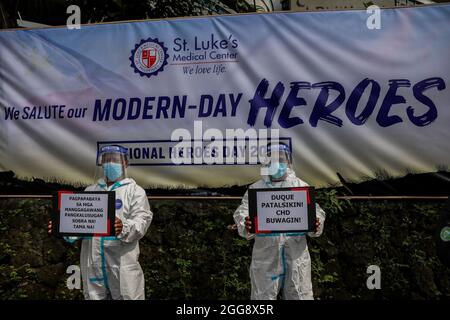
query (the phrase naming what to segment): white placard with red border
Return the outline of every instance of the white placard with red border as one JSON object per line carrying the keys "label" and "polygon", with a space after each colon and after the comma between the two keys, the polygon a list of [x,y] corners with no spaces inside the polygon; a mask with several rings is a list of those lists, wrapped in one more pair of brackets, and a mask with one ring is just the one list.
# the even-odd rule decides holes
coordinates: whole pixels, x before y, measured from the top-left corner
{"label": "white placard with red border", "polygon": [[115,204],[115,192],[82,192],[60,191],[54,197],[54,213],[52,218],[54,231],[56,235],[65,236],[114,236]]}
{"label": "white placard with red border", "polygon": [[309,232],[314,230],[315,214],[315,208],[314,187],[294,187],[292,188],[249,189],[248,193],[249,199],[249,213],[252,223],[252,228],[251,232],[256,234],[269,233]]}

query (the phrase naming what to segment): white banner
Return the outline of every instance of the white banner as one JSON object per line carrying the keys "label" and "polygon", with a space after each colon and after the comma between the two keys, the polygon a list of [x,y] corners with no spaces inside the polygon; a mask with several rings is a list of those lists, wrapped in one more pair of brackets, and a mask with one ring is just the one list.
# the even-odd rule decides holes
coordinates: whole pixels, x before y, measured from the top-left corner
{"label": "white banner", "polygon": [[[450,93],[449,89],[450,59],[450,5],[381,10],[379,30],[368,22],[372,14],[362,10],[301,13],[276,13],[194,18],[81,26],[80,30],[61,28],[0,31],[0,170],[12,170],[20,176],[72,182],[93,183],[98,148],[104,144],[117,143],[129,148],[130,162],[129,174],[143,186],[219,186],[249,183],[259,178],[259,164],[251,161],[209,162],[204,147],[213,135],[217,141],[233,142],[236,135],[242,143],[238,146],[223,146],[224,154],[239,156],[253,152],[252,142],[258,143],[267,134],[263,129],[279,129],[280,138],[292,146],[294,166],[298,176],[317,187],[338,182],[336,171],[348,179],[372,178],[377,171],[384,170],[392,176],[403,176],[407,171],[430,172],[450,165]],[[177,163],[174,159],[179,141],[191,147],[192,162]]]}

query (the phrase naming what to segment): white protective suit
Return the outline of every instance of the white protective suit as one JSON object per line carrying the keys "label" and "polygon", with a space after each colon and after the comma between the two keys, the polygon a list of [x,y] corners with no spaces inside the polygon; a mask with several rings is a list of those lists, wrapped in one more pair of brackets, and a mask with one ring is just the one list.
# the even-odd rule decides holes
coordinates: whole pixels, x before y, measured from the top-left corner
{"label": "white protective suit", "polygon": [[[80,258],[84,297],[89,300],[108,299],[144,300],[145,296],[144,287],[144,275],[139,263],[139,240],[145,235],[153,217],[145,191],[130,177],[116,182],[108,188],[103,179],[98,180],[97,184],[87,187],[85,191],[116,191],[116,217],[120,218],[123,224],[122,233],[116,237],[83,237]],[[65,237],[66,241],[73,242],[79,239],[79,237]]]}
{"label": "white protective suit", "polygon": [[[238,229],[239,235],[249,240],[254,238],[255,242],[253,247],[252,260],[250,268],[251,290],[251,300],[276,300],[279,292],[282,291],[282,298],[288,300],[313,300],[313,295],[311,277],[311,261],[307,245],[306,235],[303,233],[284,233],[262,234],[257,235],[248,233],[245,227],[245,218],[249,215],[248,210],[248,192],[246,192],[239,207],[234,214],[234,219]],[[287,176],[285,180],[274,183],[262,179],[248,187],[250,188],[271,188],[294,187],[304,187],[308,185],[297,177],[292,169],[287,169]],[[320,226],[317,233],[311,232],[307,234],[311,237],[318,237],[322,234],[325,218],[325,212],[316,203],[316,215],[320,220]]]}

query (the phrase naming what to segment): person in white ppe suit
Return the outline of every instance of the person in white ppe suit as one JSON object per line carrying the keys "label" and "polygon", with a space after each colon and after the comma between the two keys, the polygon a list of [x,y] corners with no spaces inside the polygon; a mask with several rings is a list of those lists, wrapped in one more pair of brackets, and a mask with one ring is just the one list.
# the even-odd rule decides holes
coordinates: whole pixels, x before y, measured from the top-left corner
{"label": "person in white ppe suit", "polygon": [[[250,270],[251,290],[251,300],[276,300],[279,293],[284,300],[313,300],[313,294],[311,276],[311,261],[307,244],[306,233],[287,233],[253,234],[249,232],[251,225],[248,210],[248,192],[246,192],[240,205],[234,213],[234,219],[240,236],[249,240],[254,239]],[[248,188],[272,188],[295,187],[304,187],[309,185],[296,176],[292,168],[292,158],[290,149],[285,143],[268,144],[266,160],[261,169],[262,179],[253,184]],[[324,229],[325,213],[316,203],[316,222],[315,231],[307,234],[311,237],[319,237]]]}
{"label": "person in white ppe suit", "polygon": [[[145,299],[144,284],[144,274],[138,261],[139,255],[139,241],[146,233],[152,221],[152,214],[145,191],[132,178],[127,178],[126,169],[128,165],[127,156],[127,149],[120,146],[105,146],[100,149],[97,165],[102,169],[95,175],[99,178],[96,183],[86,188],[86,191],[114,191],[116,198],[115,203],[116,215],[115,226],[116,236],[110,237],[65,237],[66,241],[73,243],[81,238],[82,242],[80,260],[84,298],[90,300],[102,300],[106,299],[123,300],[141,300]],[[51,233],[51,222],[49,222],[49,233]]]}

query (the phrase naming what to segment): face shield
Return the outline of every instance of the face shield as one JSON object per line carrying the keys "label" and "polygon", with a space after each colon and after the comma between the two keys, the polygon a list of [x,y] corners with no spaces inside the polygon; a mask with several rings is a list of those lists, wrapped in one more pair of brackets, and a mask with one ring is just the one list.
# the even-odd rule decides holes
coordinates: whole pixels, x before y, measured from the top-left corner
{"label": "face shield", "polygon": [[283,144],[269,144],[267,147],[267,151],[266,155],[262,158],[261,165],[261,175],[264,180],[277,181],[281,181],[285,179],[290,170],[292,170],[292,157],[290,149],[287,145]]}
{"label": "face shield", "polygon": [[127,178],[127,168],[128,164],[127,155],[127,149],[123,147],[115,145],[105,146],[101,148],[97,160],[96,181],[103,179],[106,183],[110,182],[111,183],[122,180]]}

